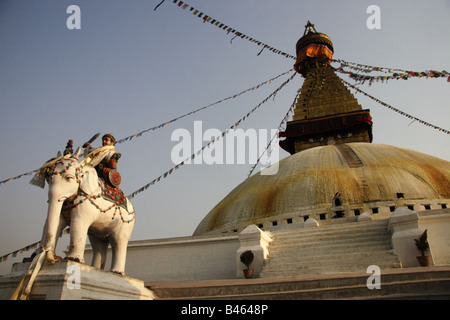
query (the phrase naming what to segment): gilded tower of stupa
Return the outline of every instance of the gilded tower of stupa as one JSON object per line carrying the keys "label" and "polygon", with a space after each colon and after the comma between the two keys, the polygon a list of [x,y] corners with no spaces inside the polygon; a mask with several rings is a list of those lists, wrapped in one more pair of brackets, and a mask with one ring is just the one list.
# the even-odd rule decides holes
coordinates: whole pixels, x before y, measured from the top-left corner
{"label": "gilded tower of stupa", "polygon": [[287,138],[280,143],[282,148],[292,154],[314,147],[331,144],[339,144],[353,142],[372,142],[372,124],[369,110],[363,110],[356,99],[345,86],[335,73],[330,64],[334,51],[332,42],[326,34],[317,32],[312,24],[308,21],[304,34],[298,41],[296,45],[297,60],[294,66],[295,70],[305,78],[299,98],[296,102],[293,120],[287,124],[286,131],[279,135]]}

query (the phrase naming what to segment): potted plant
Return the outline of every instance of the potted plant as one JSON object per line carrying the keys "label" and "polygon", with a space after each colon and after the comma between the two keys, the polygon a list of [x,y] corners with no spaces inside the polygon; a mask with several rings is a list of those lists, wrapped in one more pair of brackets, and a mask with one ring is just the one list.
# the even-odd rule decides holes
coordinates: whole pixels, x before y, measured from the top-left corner
{"label": "potted plant", "polygon": [[247,269],[243,269],[243,272],[246,279],[251,278],[253,274],[253,269],[250,269],[250,264],[253,262],[254,256],[253,252],[251,250],[247,250],[247,251],[242,252],[240,256],[240,260],[245,266],[246,264]]}
{"label": "potted plant", "polygon": [[431,260],[429,255],[426,255],[426,253],[429,249],[429,245],[428,240],[427,231],[426,229],[418,239],[414,239],[415,241],[416,246],[421,253],[421,256],[417,256],[418,263],[422,266],[429,266],[430,264],[430,260]]}

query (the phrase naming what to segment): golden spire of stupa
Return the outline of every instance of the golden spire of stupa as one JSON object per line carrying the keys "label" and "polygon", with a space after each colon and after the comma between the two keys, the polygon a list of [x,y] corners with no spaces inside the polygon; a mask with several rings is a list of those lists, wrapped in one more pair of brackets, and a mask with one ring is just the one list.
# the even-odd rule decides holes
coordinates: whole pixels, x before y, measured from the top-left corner
{"label": "golden spire of stupa", "polygon": [[294,66],[295,70],[305,78],[299,98],[296,102],[293,121],[288,122],[285,132],[280,133],[280,137],[287,137],[279,143],[284,149],[292,154],[313,147],[329,144],[338,144],[350,142],[372,142],[372,124],[369,110],[363,110],[359,103],[335,73],[330,64],[332,60],[334,49],[331,40],[326,34],[317,32],[313,24],[309,20],[303,35],[298,41],[296,45],[297,60]]}

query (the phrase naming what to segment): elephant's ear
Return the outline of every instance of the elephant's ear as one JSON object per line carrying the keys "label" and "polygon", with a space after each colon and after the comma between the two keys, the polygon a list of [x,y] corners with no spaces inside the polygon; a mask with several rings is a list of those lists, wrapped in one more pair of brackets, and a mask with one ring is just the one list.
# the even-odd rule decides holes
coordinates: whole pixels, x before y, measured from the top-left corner
{"label": "elephant's ear", "polygon": [[80,189],[87,194],[90,195],[97,191],[99,187],[98,181],[98,177],[94,168],[88,165],[82,168],[82,174],[80,178]]}

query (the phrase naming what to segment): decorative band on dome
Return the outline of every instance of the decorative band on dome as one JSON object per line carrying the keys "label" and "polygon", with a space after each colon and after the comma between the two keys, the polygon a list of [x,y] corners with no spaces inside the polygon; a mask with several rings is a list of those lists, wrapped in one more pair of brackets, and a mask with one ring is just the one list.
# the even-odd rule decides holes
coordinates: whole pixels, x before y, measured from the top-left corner
{"label": "decorative band on dome", "polygon": [[314,59],[319,59],[326,63],[330,63],[333,57],[334,49],[330,37],[323,33],[320,33],[316,31],[313,24],[308,21],[308,23],[305,27],[305,32],[303,36],[299,39],[296,45],[296,53],[297,57],[296,61],[294,65],[294,69],[305,77],[307,72],[307,68],[305,68],[305,63]]}
{"label": "decorative band on dome", "polygon": [[323,132],[340,129],[351,127],[356,125],[365,124],[372,126],[372,119],[370,115],[370,110],[360,110],[362,111],[351,112],[315,118],[292,121],[286,131],[279,133],[279,137],[286,137],[299,136],[319,132]]}
{"label": "decorative band on dome", "polygon": [[301,65],[303,61],[309,58],[324,59],[328,59],[331,63],[331,61],[333,57],[333,53],[329,48],[328,46],[320,44],[312,44],[307,46],[302,50],[298,53],[296,63],[294,64],[294,68],[297,72],[301,73]]}
{"label": "decorative band on dome", "polygon": [[297,56],[301,51],[309,45],[314,44],[321,44],[327,46],[330,50],[331,52],[335,52],[334,51],[333,45],[331,40],[327,35],[323,33],[314,32],[310,32],[307,34],[299,39],[296,45],[296,52]]}

